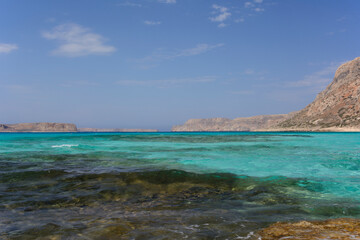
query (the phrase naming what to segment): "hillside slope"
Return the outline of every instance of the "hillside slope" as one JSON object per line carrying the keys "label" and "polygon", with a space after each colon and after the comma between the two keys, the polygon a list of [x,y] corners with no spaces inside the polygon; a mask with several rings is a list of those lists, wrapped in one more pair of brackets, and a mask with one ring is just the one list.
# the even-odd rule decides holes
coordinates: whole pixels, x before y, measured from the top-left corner
{"label": "hillside slope", "polygon": [[314,101],[302,110],[294,113],[274,115],[266,115],[244,118],[237,118],[233,120],[225,118],[195,119],[190,119],[183,125],[174,126],[171,131],[360,131],[360,57],[341,65],[337,70],[333,81],[320,93],[319,93]]}
{"label": "hillside slope", "polygon": [[310,104],[292,117],[274,126],[273,129],[280,130],[310,130],[308,131],[337,130],[355,130],[360,129],[360,57],[357,58],[342,65],[336,71],[334,79],[327,87],[327,88],[317,95],[316,99]]}

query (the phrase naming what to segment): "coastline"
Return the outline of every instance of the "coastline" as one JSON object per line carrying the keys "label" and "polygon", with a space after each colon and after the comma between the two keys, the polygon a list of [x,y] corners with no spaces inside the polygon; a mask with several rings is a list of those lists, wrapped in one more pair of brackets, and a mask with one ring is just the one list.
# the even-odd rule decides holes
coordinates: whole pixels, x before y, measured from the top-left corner
{"label": "coastline", "polygon": [[319,132],[317,133],[326,132],[338,132],[342,133],[349,132],[360,132],[360,128],[344,127],[332,127],[328,128],[318,128],[314,129],[308,128],[288,128],[280,129],[282,128],[268,129],[262,129],[254,130],[254,132]]}
{"label": "coastline", "polygon": [[315,130],[309,129],[263,129],[248,131],[0,131],[0,135],[2,133],[56,133],[111,133],[160,133],[158,134],[167,133],[180,133],[178,134],[187,133],[360,133],[360,129],[356,128],[334,128],[330,129],[313,129]]}

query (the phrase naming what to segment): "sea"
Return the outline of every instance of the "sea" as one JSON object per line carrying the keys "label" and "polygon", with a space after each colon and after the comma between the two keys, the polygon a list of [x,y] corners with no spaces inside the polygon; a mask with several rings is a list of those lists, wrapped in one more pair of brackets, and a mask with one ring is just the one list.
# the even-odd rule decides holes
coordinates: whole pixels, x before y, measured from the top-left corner
{"label": "sea", "polygon": [[0,133],[0,239],[178,239],[254,239],[258,231],[276,222],[293,222],[303,220],[319,220],[343,217],[360,218],[360,133],[254,133],[250,132],[190,133],[170,133]]}

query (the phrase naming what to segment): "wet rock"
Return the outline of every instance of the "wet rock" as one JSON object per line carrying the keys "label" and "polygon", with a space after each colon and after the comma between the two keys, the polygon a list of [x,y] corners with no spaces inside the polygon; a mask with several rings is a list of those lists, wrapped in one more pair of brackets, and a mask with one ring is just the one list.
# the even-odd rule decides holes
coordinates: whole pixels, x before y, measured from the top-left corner
{"label": "wet rock", "polygon": [[360,220],[356,219],[344,218],[340,218],[338,219],[333,219],[322,221],[302,221],[294,223],[275,223],[264,229],[259,232],[257,237],[259,240],[259,236],[263,240],[275,240],[279,239],[294,240],[320,240],[324,239],[328,240],[332,239],[341,240],[349,240],[360,239]]}

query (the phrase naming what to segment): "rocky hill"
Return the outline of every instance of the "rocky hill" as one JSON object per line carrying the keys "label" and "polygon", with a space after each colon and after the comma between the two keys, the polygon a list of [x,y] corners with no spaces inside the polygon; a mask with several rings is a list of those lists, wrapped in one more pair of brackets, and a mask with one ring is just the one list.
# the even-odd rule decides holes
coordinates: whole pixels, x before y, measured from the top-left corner
{"label": "rocky hill", "polygon": [[61,123],[20,123],[18,124],[0,124],[0,132],[77,132],[77,128],[75,124]]}
{"label": "rocky hill", "polygon": [[291,117],[294,113],[289,114],[265,115],[258,116],[237,118],[232,120],[231,119],[223,118],[198,119],[190,119],[183,125],[174,126],[171,131],[254,131],[261,128],[268,128],[277,124]]}
{"label": "rocky hill", "polygon": [[184,125],[174,126],[172,131],[360,131],[360,57],[357,58],[342,65],[338,68],[335,74],[334,80],[328,85],[326,89],[319,93],[314,101],[302,110],[298,112],[287,114],[258,116],[246,118],[237,118],[233,120],[224,118],[198,119],[192,119],[187,121]]}
{"label": "rocky hill", "polygon": [[273,130],[285,130],[289,131],[293,130],[300,131],[360,131],[360,57],[357,58],[342,65],[337,69],[333,81],[328,85],[326,89],[319,93],[314,101],[302,110],[290,118],[272,127]]}

